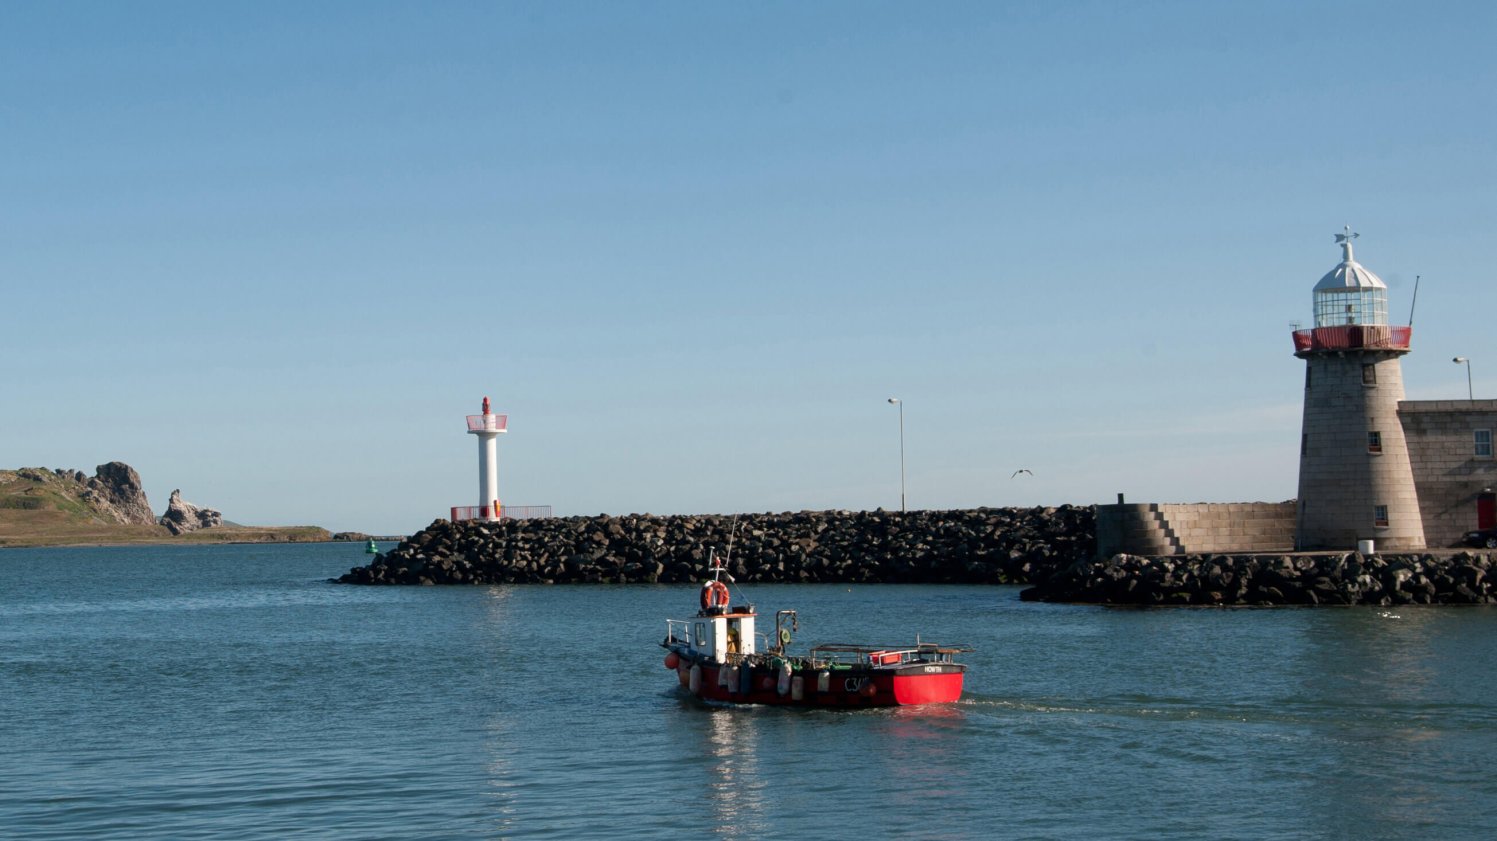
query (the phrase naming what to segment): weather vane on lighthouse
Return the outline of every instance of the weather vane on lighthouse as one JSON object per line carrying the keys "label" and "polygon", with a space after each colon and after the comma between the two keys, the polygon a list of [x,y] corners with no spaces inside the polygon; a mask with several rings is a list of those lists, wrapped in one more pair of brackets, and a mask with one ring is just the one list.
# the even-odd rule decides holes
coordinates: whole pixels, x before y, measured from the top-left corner
{"label": "weather vane on lighthouse", "polygon": [[1359,233],[1352,231],[1349,225],[1345,225],[1343,232],[1335,235],[1336,242],[1343,246],[1343,255],[1344,261],[1349,262],[1353,261],[1351,241],[1360,236]]}
{"label": "weather vane on lighthouse", "polygon": [[485,396],[482,402],[482,414],[466,416],[468,432],[479,437],[479,504],[476,519],[499,519],[503,515],[497,488],[497,436],[507,432],[507,416],[492,413],[489,397]]}

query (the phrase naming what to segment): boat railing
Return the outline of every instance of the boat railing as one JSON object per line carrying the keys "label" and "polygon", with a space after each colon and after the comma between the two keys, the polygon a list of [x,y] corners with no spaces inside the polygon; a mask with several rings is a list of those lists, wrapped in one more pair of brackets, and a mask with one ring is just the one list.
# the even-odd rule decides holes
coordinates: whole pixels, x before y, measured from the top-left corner
{"label": "boat railing", "polygon": [[942,645],[930,643],[919,643],[913,646],[887,646],[833,643],[812,646],[810,653],[811,659],[836,664],[862,666],[879,666],[892,667],[912,663],[951,663],[955,654],[974,651],[969,645]]}
{"label": "boat railing", "polygon": [[677,620],[667,619],[667,632],[665,644],[679,643],[688,645],[692,645],[690,622],[686,620]]}

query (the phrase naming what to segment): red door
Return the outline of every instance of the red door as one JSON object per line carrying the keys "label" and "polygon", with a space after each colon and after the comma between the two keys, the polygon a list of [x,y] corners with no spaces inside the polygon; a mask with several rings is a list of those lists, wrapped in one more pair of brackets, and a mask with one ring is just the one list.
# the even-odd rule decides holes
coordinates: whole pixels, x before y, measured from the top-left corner
{"label": "red door", "polygon": [[1478,495],[1477,503],[1478,529],[1492,528],[1497,525],[1497,493],[1486,491]]}

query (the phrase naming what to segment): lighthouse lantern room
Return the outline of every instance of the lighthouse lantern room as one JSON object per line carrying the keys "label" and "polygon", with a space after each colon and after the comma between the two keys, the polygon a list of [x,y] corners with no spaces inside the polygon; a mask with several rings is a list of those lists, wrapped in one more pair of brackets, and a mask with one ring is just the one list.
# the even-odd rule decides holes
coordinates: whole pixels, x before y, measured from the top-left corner
{"label": "lighthouse lantern room", "polygon": [[479,443],[479,503],[474,519],[499,519],[502,515],[502,509],[498,494],[497,463],[497,436],[507,432],[507,415],[497,415],[492,412],[489,398],[485,396],[482,402],[482,414],[467,416],[467,432],[477,436]]}

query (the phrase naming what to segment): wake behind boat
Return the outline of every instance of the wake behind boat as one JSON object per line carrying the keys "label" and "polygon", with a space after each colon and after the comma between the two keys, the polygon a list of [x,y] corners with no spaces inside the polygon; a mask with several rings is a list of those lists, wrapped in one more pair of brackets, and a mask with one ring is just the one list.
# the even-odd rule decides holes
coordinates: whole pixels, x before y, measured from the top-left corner
{"label": "wake behind boat", "polygon": [[884,646],[838,643],[815,645],[805,655],[793,655],[787,650],[799,625],[796,610],[777,610],[773,635],[756,632],[757,614],[752,604],[733,605],[722,562],[712,556],[713,579],[704,582],[700,594],[700,611],[690,620],[667,619],[665,666],[676,671],[680,685],[697,697],[716,702],[831,707],[870,707],[955,702],[961,695],[966,666],[952,660],[955,654],[972,651],[971,646],[922,643],[906,646]]}

